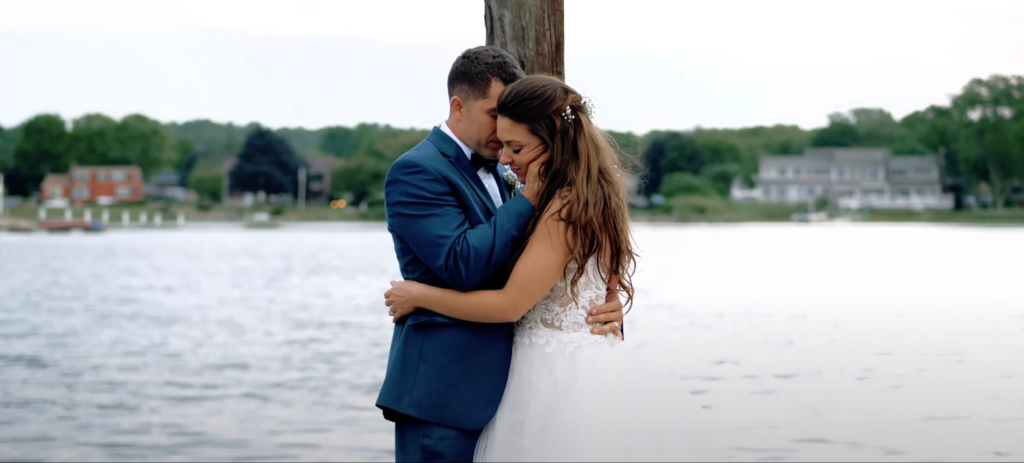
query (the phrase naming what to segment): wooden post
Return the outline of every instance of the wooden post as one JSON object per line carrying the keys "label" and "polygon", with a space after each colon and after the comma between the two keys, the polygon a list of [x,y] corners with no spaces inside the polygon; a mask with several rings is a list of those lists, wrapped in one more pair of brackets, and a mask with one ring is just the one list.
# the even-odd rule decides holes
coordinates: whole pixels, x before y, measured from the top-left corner
{"label": "wooden post", "polygon": [[565,80],[564,57],[564,9],[563,0],[485,0],[486,45],[500,48],[508,52],[519,61],[526,74],[547,74]]}

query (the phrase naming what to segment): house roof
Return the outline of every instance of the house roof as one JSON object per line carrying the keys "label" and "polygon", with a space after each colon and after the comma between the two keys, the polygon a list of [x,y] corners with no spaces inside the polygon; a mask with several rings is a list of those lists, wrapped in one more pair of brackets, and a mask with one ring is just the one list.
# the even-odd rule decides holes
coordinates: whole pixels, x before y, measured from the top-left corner
{"label": "house roof", "polygon": [[141,171],[140,166],[136,165],[74,165],[68,170],[83,169],[124,169],[137,170]]}
{"label": "house roof", "polygon": [[164,170],[156,175],[149,183],[152,185],[178,185],[180,181],[180,176],[178,172],[171,170]]}
{"label": "house roof", "polygon": [[884,148],[811,148],[804,151],[804,156],[809,158],[824,159],[839,162],[861,162],[884,161],[891,156],[891,150]]}
{"label": "house roof", "polygon": [[47,173],[42,182],[44,184],[70,184],[70,178],[68,174],[63,174]]}
{"label": "house roof", "polygon": [[306,161],[309,163],[309,167],[311,171],[319,171],[329,173],[332,171],[337,158],[332,156],[330,157],[324,157],[309,159]]}
{"label": "house roof", "polygon": [[938,167],[938,157],[933,155],[925,155],[923,156],[896,156],[891,159],[890,163],[890,167],[910,168],[921,167]]}

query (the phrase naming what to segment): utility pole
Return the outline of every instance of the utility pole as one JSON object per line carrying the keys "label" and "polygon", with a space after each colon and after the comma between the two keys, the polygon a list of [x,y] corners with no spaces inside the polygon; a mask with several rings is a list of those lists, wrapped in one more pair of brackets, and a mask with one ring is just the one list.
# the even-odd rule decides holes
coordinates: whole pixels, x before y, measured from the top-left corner
{"label": "utility pole", "polygon": [[486,45],[501,48],[517,59],[527,74],[547,74],[565,81],[564,52],[564,0],[485,0]]}

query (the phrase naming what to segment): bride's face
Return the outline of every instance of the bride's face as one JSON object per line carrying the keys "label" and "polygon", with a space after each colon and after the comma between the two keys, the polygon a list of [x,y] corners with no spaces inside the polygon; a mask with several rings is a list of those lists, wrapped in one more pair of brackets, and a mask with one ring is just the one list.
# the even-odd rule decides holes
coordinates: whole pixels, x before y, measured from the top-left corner
{"label": "bride's face", "polygon": [[547,148],[539,138],[531,133],[527,125],[513,121],[505,117],[499,116],[497,120],[497,136],[502,143],[500,163],[509,167],[521,183],[525,182],[527,171],[531,163],[546,152]]}

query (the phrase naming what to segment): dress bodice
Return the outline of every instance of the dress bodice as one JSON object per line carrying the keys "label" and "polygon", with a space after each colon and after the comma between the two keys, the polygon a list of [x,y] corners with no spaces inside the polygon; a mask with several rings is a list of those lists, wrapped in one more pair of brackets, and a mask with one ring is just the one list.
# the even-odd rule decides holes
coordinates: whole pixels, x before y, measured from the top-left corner
{"label": "dress bodice", "polygon": [[603,279],[596,259],[591,259],[583,270],[584,274],[577,283],[577,301],[573,299],[569,284],[575,272],[580,271],[575,263],[570,263],[566,277],[558,281],[555,285],[516,325],[515,343],[533,343],[546,345],[545,351],[549,353],[563,347],[567,353],[582,345],[605,343],[610,335],[599,336],[591,333],[591,328],[595,326],[586,322],[590,309],[606,301],[607,285]]}

